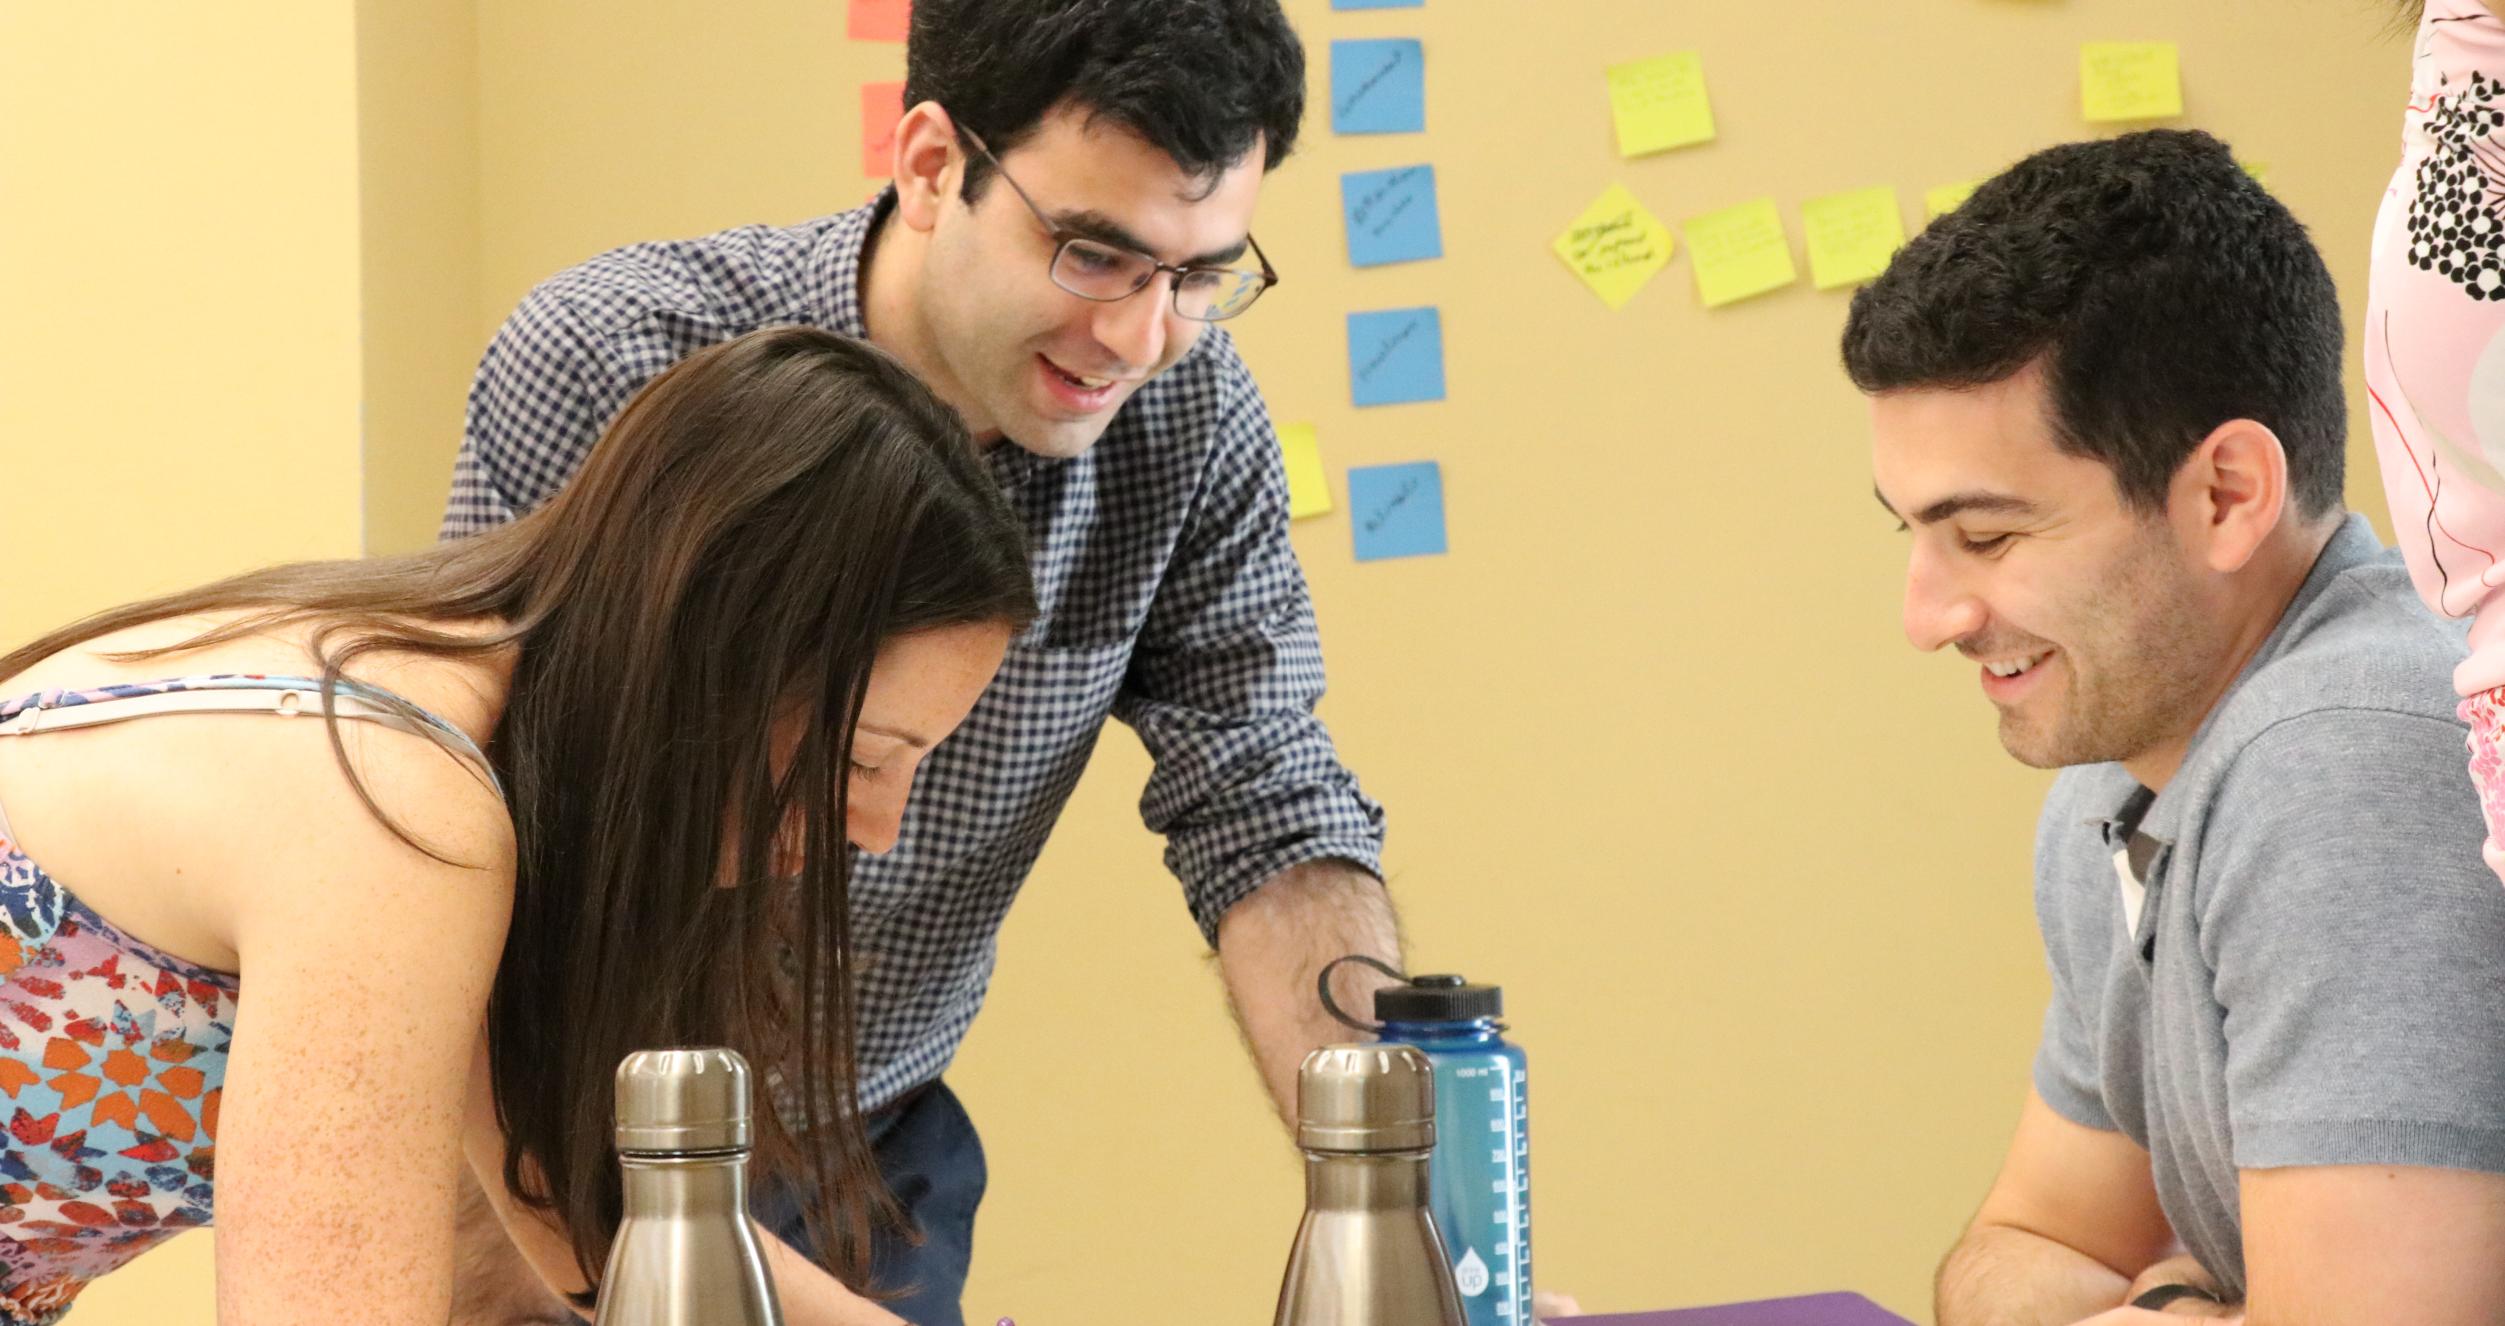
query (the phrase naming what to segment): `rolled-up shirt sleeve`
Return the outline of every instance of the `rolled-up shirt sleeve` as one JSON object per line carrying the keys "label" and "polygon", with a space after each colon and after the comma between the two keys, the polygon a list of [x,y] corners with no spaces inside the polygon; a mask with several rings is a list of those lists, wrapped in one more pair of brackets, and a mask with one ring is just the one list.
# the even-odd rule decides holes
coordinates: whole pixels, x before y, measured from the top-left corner
{"label": "rolled-up shirt sleeve", "polygon": [[1232,906],[1281,871],[1314,860],[1343,860],[1379,877],[1385,815],[1344,765],[1314,708],[1324,693],[1324,669],[1311,597],[1288,537],[1287,487],[1279,445],[1266,408],[1247,375],[1234,375],[1217,408],[1213,459],[1173,562],[1145,622],[1113,714],[1135,729],[1155,764],[1139,805],[1147,827],[1167,838],[1166,863],[1182,883],[1193,917],[1213,946],[1221,918]]}

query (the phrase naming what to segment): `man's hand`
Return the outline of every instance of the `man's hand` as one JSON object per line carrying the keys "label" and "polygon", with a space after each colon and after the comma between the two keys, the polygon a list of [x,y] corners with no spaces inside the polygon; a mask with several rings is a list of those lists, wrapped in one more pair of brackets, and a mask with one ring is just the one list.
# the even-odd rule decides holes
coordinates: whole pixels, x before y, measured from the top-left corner
{"label": "man's hand", "polygon": [[1534,1290],[1534,1316],[1536,1321],[1543,1322],[1556,1318],[1579,1316],[1583,1313],[1575,1297],[1566,1294]]}
{"label": "man's hand", "polygon": [[[2195,1257],[2185,1254],[2168,1258],[2149,1267],[2130,1285],[2128,1301],[2134,1302],[2150,1290],[2169,1285],[2187,1285],[2209,1296],[2207,1300],[2194,1296],[2179,1297],[2156,1314],[2242,1321],[2244,1314],[2242,1306],[2218,1303],[2219,1291],[2214,1279]],[[2153,1314],[2141,1309],[2126,1309],[2144,1318]]]}
{"label": "man's hand", "polygon": [[[1292,1127],[1297,1113],[1297,1073],[1305,1056],[1317,1046],[1362,1038],[1360,1033],[1334,1020],[1320,1004],[1315,983],[1323,966],[1347,954],[1366,954],[1399,968],[1401,961],[1398,928],[1385,887],[1373,875],[1342,861],[1315,861],[1281,872],[1228,910],[1218,926],[1219,959],[1230,1000],[1251,1053],[1282,1119]],[[1341,1008],[1355,1018],[1371,1017],[1371,991],[1392,982],[1360,964],[1350,963],[1334,972],[1333,993]]]}

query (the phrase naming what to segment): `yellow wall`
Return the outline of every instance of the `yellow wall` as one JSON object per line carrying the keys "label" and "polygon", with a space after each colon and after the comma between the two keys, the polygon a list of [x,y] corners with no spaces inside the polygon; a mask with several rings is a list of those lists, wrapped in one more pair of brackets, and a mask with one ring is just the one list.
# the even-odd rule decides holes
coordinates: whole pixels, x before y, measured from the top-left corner
{"label": "yellow wall", "polygon": [[[0,272],[8,314],[0,322],[0,501],[0,641],[13,643],[83,612],[277,560],[355,555],[361,544],[358,155],[353,23],[345,7],[308,0],[241,6],[161,2],[70,5],[13,0],[0,4]],[[80,1326],[210,1323],[210,1238],[193,1234],[147,1256],[82,1300]]]}
{"label": "yellow wall", "polygon": [[134,2],[72,6],[12,0],[0,4],[0,258],[9,316],[0,319],[0,469],[11,489],[0,525],[0,564],[9,568],[10,592],[0,595],[0,638],[16,640],[86,610],[281,558],[353,554],[360,542],[357,151],[351,21],[344,9],[312,0],[239,7]]}
{"label": "yellow wall", "polygon": [[475,0],[358,0],[356,18],[363,353],[366,376],[363,437],[366,549],[380,554],[422,547],[434,541],[441,510],[440,494],[457,448],[467,386],[486,333],[478,314],[479,195],[476,86],[478,41]]}
{"label": "yellow wall", "polygon": [[[1393,821],[1389,860],[1419,965],[1504,982],[1533,1070],[1541,1278],[1606,1311],[1848,1286],[1921,1316],[1930,1266],[1982,1191],[2014,1114],[2044,987],[2029,914],[2027,842],[2041,778],[2005,760],[1964,666],[1911,654],[1895,630],[1900,544],[1870,499],[1860,404],[1832,366],[1846,297],[1797,288],[1717,314],[1698,308],[1684,256],[1618,314],[1573,283],[1546,244],[1608,182],[1623,182],[1665,221],[1771,193],[1797,234],[1800,199],[1881,182],[1905,192],[1984,174],[2034,146],[2080,135],[2073,68],[2082,39],[2180,39],[2190,115],[2257,159],[2326,249],[2358,322],[2367,229],[2389,163],[2406,53],[2366,3],[1934,0],[1503,5],[1467,0],[1363,14],[1287,0],[1313,52],[1307,144],[1266,192],[1259,231],[1287,281],[1239,331],[1279,417],[1317,422],[1331,466],[1441,459],[1455,551],[1447,559],[1353,565],[1344,513],[1298,528],[1334,671],[1326,717]],[[372,546],[421,541],[438,511],[468,359],[532,281],[613,243],[817,214],[858,201],[856,86],[900,75],[899,48],[846,44],[839,0],[753,0],[696,11],[651,0],[361,9],[359,29],[308,7],[207,20],[127,6],[72,18],[0,1],[0,187],[37,184],[0,211],[0,271],[38,317],[0,330],[0,431],[12,476],[32,457],[120,455],[121,489],[11,505],[0,543],[33,591],[0,598],[0,633],[242,562],[353,544],[360,318]],[[1214,976],[1132,807],[1147,762],[1117,728],[1008,926],[994,998],[953,1077],[984,1130],[994,1171],[968,1310],[1030,1323],[1265,1320],[1299,1205],[1296,1169],[1227,1025]],[[1723,135],[1714,145],[1628,163],[1613,154],[1599,76],[1605,63],[1675,49],[1702,50]],[[1434,161],[1448,258],[1362,273],[1346,266],[1336,220],[1338,171]],[[1430,301],[1444,308],[1451,400],[1358,412],[1347,405],[1342,314]],[[1330,37],[1419,34],[1429,43],[1426,135],[1335,139],[1322,112]],[[206,1308],[107,1281],[79,1321],[207,1322]],[[90,367],[73,330],[137,325],[174,333]],[[2360,415],[2351,500],[2381,517]],[[346,114],[351,63],[362,65],[363,132]]]}

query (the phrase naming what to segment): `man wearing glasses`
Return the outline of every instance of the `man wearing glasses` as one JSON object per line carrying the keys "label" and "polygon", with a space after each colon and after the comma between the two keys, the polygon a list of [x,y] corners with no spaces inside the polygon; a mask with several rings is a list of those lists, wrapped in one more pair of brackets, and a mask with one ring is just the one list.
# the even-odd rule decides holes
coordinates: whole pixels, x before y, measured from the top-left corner
{"label": "man wearing glasses", "polygon": [[[1273,0],[915,0],[892,186],[868,206],[789,228],[748,226],[693,240],[628,246],[553,277],[528,296],[495,336],[476,377],[443,533],[458,537],[514,518],[553,496],[631,393],[685,354],[766,325],[804,323],[866,338],[897,356],[961,412],[1030,531],[1042,613],[962,729],[928,759],[894,850],[858,861],[851,888],[861,975],[861,1103],[884,1173],[924,1240],[881,1239],[871,1289],[911,1291],[884,1306],[917,1324],[955,1326],[985,1169],[973,1127],[940,1078],[984,998],[997,930],[1110,715],[1131,724],[1156,762],[1141,804],[1223,976],[1276,1108],[1292,1119],[1296,1068],[1310,1047],[1343,1037],[1315,996],[1316,971],[1342,953],[1399,960],[1394,914],[1379,878],[1382,810],[1359,789],[1312,710],[1324,683],[1313,613],[1288,537],[1284,469],[1261,394],[1219,322],[1245,313],[1278,278],[1250,234],[1262,180],[1291,150],[1303,109],[1303,51]],[[484,1290],[498,1275],[471,1274],[469,1319],[513,1320]],[[759,1218],[805,1250],[797,1214],[766,1193]],[[1350,979],[1342,1006],[1361,1007],[1365,987]],[[860,1321],[893,1320],[865,1302]]]}

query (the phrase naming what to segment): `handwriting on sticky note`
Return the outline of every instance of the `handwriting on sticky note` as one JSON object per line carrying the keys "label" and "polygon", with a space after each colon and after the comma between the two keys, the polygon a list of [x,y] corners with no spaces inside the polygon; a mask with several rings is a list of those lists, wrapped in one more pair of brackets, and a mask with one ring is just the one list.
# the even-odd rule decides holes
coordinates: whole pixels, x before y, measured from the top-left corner
{"label": "handwriting on sticky note", "polygon": [[1690,219],[1683,227],[1702,302],[1708,307],[1718,307],[1786,286],[1797,279],[1787,236],[1774,200],[1767,198]]}
{"label": "handwriting on sticky note", "polygon": [[1802,206],[1805,240],[1815,287],[1822,290],[1862,283],[1880,275],[1905,239],[1898,195],[1892,187],[1881,186],[1846,192],[1811,200]]}
{"label": "handwriting on sticky note", "polygon": [[909,32],[910,0],[850,0],[847,24],[847,37],[853,40],[893,42],[906,41]]}
{"label": "handwriting on sticky note", "polygon": [[1433,167],[1421,165],[1385,170],[1347,173],[1342,178],[1345,232],[1351,263],[1361,267],[1442,256]]}
{"label": "handwriting on sticky note", "polygon": [[2178,46],[2172,42],[2090,42],[2081,46],[2080,71],[2083,114],[2087,120],[2102,122],[2169,118],[2183,114]]}
{"label": "handwriting on sticky note", "polygon": [[1358,134],[1419,132],[1425,129],[1424,108],[1423,44],[1418,38],[1335,40],[1330,46],[1332,126],[1335,133]]}
{"label": "handwriting on sticky note", "polygon": [[1671,258],[1676,246],[1670,233],[1622,185],[1612,184],[1552,242],[1552,249],[1581,280],[1612,309],[1622,308]]}
{"label": "handwriting on sticky note", "polygon": [[1348,477],[1355,558],[1360,562],[1405,557],[1440,555],[1447,551],[1443,493],[1439,463],[1433,461],[1351,469]]}
{"label": "handwriting on sticky note", "polygon": [[1634,157],[1711,140],[1716,132],[1699,54],[1682,52],[1608,67],[1607,82],[1620,155]]}
{"label": "handwriting on sticky note", "polygon": [[903,99],[904,84],[900,82],[865,83],[860,89],[862,173],[872,179],[885,180],[893,174],[895,135],[904,110]]}
{"label": "handwriting on sticky note", "polygon": [[1440,312],[1434,307],[1350,313],[1346,319],[1353,402],[1360,406],[1436,401],[1445,398]]}
{"label": "handwriting on sticky note", "polygon": [[1956,209],[1979,187],[1982,181],[1971,180],[1932,187],[1925,192],[1926,219],[1934,219]]}
{"label": "handwriting on sticky note", "polygon": [[1282,450],[1292,520],[1324,514],[1332,510],[1331,492],[1320,456],[1317,430],[1311,424],[1283,424],[1276,428]]}

